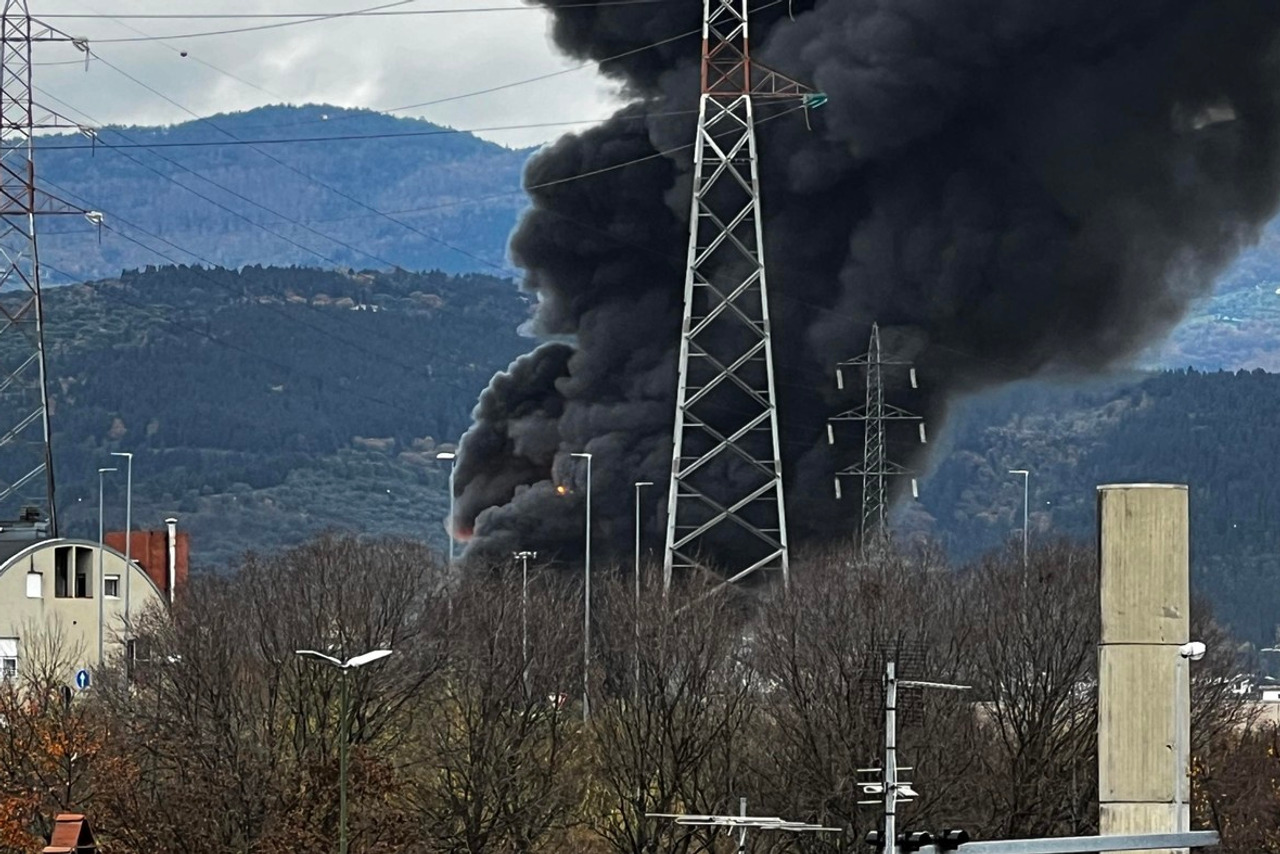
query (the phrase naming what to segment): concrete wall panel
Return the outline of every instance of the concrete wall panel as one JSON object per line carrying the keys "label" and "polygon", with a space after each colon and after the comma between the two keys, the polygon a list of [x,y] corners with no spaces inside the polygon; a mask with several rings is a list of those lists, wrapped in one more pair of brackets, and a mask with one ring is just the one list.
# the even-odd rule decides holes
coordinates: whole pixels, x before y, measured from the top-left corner
{"label": "concrete wall panel", "polygon": [[1174,696],[1175,672],[1179,659],[1175,650],[1165,645],[1108,645],[1099,649],[1099,792],[1101,801],[1172,801],[1174,792],[1172,743],[1174,728]]}
{"label": "concrete wall panel", "polygon": [[1189,599],[1188,493],[1185,486],[1120,485],[1099,487],[1098,500],[1102,608],[1101,643],[1160,643],[1181,644],[1187,642]]}

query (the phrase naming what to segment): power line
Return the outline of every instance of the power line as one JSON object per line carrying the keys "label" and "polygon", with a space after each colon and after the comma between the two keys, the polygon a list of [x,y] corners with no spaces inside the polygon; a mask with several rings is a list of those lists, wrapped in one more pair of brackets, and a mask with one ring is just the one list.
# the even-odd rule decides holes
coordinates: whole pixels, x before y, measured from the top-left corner
{"label": "power line", "polygon": [[[335,266],[342,266],[337,260],[292,239],[212,199],[122,151],[121,155],[198,197],[286,242]],[[394,263],[354,246],[327,235],[213,182],[162,155],[157,156],[224,191],[236,196],[289,223],[305,229],[321,237],[365,256],[387,267],[396,268]],[[399,361],[388,355],[372,351],[358,342],[343,338],[326,329],[303,321],[283,311],[271,309],[276,313],[294,322],[375,358],[382,362],[393,364],[412,374],[425,375],[419,368]],[[183,253],[210,267],[216,267],[220,265],[159,235],[153,234],[140,226],[110,211],[103,211],[113,219],[124,223],[130,227]],[[153,248],[147,246],[115,229],[107,228],[112,232],[176,264],[175,260]],[[53,187],[75,198],[84,199],[71,191],[48,182]],[[221,288],[221,284],[211,277],[201,276]]]}
{"label": "power line", "polygon": [[[325,12],[303,12],[299,13],[170,13],[148,14],[64,13],[40,15],[41,19],[146,20],[181,20],[308,19],[325,20],[336,15]],[[584,8],[596,9],[619,6],[648,5],[672,2],[674,0],[612,0],[612,2],[588,2],[557,5],[554,9],[533,5],[477,7],[460,7],[444,9],[377,11],[356,11],[338,14],[344,17],[389,17],[509,11],[541,11],[545,12]]]}
{"label": "power line", "polygon": [[233,34],[289,27],[309,23],[352,17],[411,4],[419,0],[396,0],[381,5],[343,12],[322,14],[311,17],[255,26],[197,33],[179,34],[161,37],[151,36],[104,39],[93,39],[97,43],[116,43],[183,39],[217,35]]}
{"label": "power line", "polygon": [[[326,183],[279,159],[260,148],[249,146],[253,150],[284,168],[377,215],[448,249],[508,275],[519,275],[503,264],[498,264],[414,227],[378,210],[353,196]],[[95,53],[99,60],[123,76],[155,95],[234,140],[235,135],[220,127],[209,119],[201,117],[193,111],[125,71],[99,56]],[[258,204],[244,197],[234,194],[252,203]],[[329,238],[338,244],[342,242]]]}

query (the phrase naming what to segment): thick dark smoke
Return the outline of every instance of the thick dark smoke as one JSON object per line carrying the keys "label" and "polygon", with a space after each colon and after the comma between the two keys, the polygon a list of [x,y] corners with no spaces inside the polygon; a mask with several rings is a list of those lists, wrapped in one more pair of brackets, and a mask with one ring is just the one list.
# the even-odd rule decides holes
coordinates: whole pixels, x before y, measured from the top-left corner
{"label": "thick dark smoke", "polygon": [[[977,388],[1042,373],[1093,372],[1120,362],[1166,332],[1272,215],[1280,192],[1279,4],[1270,0],[756,0],[751,43],[758,59],[829,94],[829,103],[809,116],[762,109],[758,131],[789,521],[793,541],[849,533],[858,507],[832,497],[832,473],[861,451],[856,435],[832,449],[825,444],[825,418],[854,404],[856,388],[836,395],[832,365],[865,350],[870,321],[878,320],[895,352],[914,358],[925,390],[892,390],[893,402],[923,412],[936,432],[949,400]],[[582,7],[580,0],[541,0],[553,11],[555,40],[569,55],[596,60],[636,51],[603,67],[634,99],[604,126],[562,139],[533,159],[525,176],[534,204],[512,238],[512,250],[539,302],[533,330],[547,341],[496,378],[482,396],[457,469],[458,530],[475,529],[476,552],[498,554],[522,547],[575,557],[581,548],[585,465],[570,452],[592,452],[595,546],[623,550],[631,540],[634,481],[655,481],[644,503],[646,535],[658,544],[665,510],[685,253],[699,45],[700,16],[698,0]],[[897,459],[920,453],[904,436]]]}

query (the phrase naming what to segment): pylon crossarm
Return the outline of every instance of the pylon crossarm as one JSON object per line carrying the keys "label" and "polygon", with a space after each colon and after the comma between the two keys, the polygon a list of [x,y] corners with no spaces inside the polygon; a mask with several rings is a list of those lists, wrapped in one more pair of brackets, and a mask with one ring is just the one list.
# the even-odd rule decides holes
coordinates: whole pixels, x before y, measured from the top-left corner
{"label": "pylon crossarm", "polygon": [[872,415],[868,414],[864,405],[830,417],[828,421],[849,421],[888,420],[916,421],[923,420],[922,416],[911,413],[886,404],[883,413]]}
{"label": "pylon crossarm", "polygon": [[[871,362],[867,354],[862,355],[837,363],[837,367],[867,366]],[[874,363],[883,366],[908,366],[913,364],[910,360],[889,358],[881,358]]]}
{"label": "pylon crossarm", "polygon": [[909,474],[909,470],[899,464],[886,460],[880,460],[877,464],[869,465],[854,465],[836,472],[836,477],[889,476],[899,476]]}
{"label": "pylon crossarm", "polygon": [[782,73],[762,64],[752,61],[752,69],[762,72],[758,77],[753,76],[752,95],[756,97],[771,98],[780,97],[795,97],[812,94],[814,90]]}

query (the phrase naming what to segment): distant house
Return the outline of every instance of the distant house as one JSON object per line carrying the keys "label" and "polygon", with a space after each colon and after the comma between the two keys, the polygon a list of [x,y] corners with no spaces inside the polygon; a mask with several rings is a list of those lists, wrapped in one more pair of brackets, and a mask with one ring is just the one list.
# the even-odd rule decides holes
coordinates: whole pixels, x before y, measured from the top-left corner
{"label": "distant house", "polygon": [[169,520],[168,530],[132,532],[130,564],[126,565],[124,532],[108,534],[105,548],[86,540],[40,537],[37,522],[0,523],[0,679],[16,678],[30,665],[55,663],[34,661],[37,657],[51,655],[50,644],[55,637],[68,683],[77,669],[95,670],[98,664],[131,651],[126,615],[133,621],[150,610],[169,606],[188,578],[189,535],[176,532],[176,520]]}

